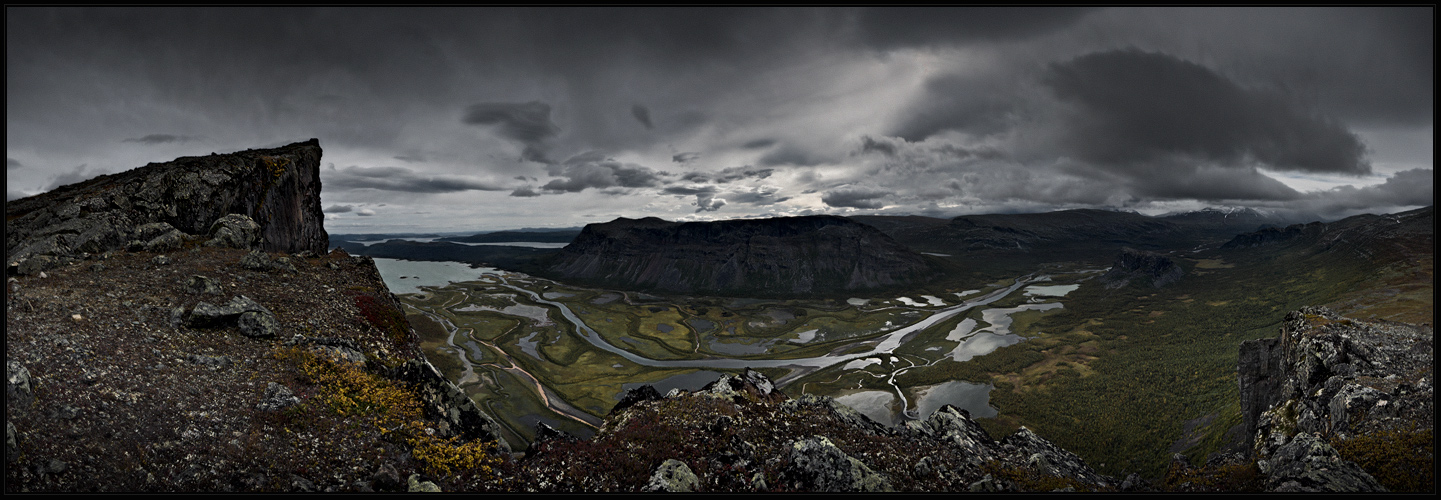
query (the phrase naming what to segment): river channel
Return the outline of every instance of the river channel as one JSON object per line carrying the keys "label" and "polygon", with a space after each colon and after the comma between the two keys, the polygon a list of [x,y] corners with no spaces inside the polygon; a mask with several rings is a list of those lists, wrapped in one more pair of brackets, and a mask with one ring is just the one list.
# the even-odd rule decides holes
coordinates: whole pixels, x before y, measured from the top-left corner
{"label": "river channel", "polygon": [[[689,385],[702,373],[706,381],[715,379],[715,369],[732,371],[747,368],[786,368],[790,372],[775,381],[776,387],[782,387],[807,374],[840,363],[863,366],[885,357],[897,362],[894,351],[922,331],[974,308],[991,304],[1037,282],[1050,281],[1048,276],[1027,275],[1016,279],[1012,285],[964,299],[976,291],[955,294],[961,303],[941,307],[939,298],[924,296],[928,303],[916,302],[931,314],[924,319],[845,346],[870,345],[867,350],[845,354],[786,359],[737,359],[720,357],[686,360],[658,360],[645,357],[610,343],[587,324],[565,304],[546,299],[543,295],[510,283],[507,277],[529,278],[524,275],[448,262],[413,262],[376,259],[383,278],[395,293],[420,292],[422,287],[445,286],[450,283],[481,280],[525,294],[533,302],[553,307],[576,328],[576,333],[594,347],[613,353],[639,365],[663,368],[694,368],[702,371],[655,382],[656,386]],[[907,370],[931,365],[944,359],[966,360],[1023,339],[1008,332],[1009,314],[1020,310],[1044,310],[1062,306],[1058,302],[1030,304],[1015,308],[983,310],[983,319],[990,327],[973,331],[976,321],[967,319],[947,339],[961,342],[953,351],[927,363],[915,364],[912,356],[902,356],[911,365],[893,370],[887,380],[893,391],[861,391],[838,399],[879,421],[894,425],[899,418],[923,418],[942,403],[965,405],[973,414],[991,416],[996,412],[985,404],[991,386],[958,382],[917,389],[919,400],[908,402],[905,389],[894,383],[895,376]],[[592,425],[597,423],[595,417],[576,410],[543,388],[547,405],[553,410]],[[1060,297],[1075,287],[1037,286],[1026,288],[1026,295]],[[445,320],[444,325],[452,332],[449,344],[462,352],[478,346],[455,345],[464,335],[455,335],[458,329]],[[461,379],[474,378],[473,372],[467,368]]]}

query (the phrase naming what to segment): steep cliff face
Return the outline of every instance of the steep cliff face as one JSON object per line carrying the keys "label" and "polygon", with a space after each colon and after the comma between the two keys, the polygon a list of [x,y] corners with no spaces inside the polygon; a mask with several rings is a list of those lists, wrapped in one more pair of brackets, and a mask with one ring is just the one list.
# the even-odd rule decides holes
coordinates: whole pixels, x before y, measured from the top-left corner
{"label": "steep cliff face", "polygon": [[186,237],[212,236],[215,222],[227,214],[245,215],[259,225],[261,249],[268,252],[326,252],[328,244],[321,211],[319,170],[321,151],[316,139],[277,148],[250,150],[230,154],[188,157],[98,177],[6,204],[6,261],[17,265],[33,257],[46,257],[25,268],[32,273],[91,254],[131,247],[159,250],[172,248]]}
{"label": "steep cliff face", "polygon": [[[1244,430],[1253,438],[1251,450],[1262,473],[1267,475],[1267,488],[1282,491],[1379,491],[1383,486],[1359,465],[1343,459],[1331,444],[1352,442],[1359,438],[1375,441],[1380,436],[1412,435],[1434,429],[1434,331],[1429,327],[1390,322],[1369,322],[1345,318],[1326,308],[1309,307],[1287,314],[1280,337],[1248,341],[1242,344],[1238,369]],[[1398,448],[1387,451],[1394,456],[1413,457],[1426,451],[1405,449],[1402,442],[1385,442],[1381,446]],[[1434,474],[1428,465],[1422,470],[1400,471],[1374,467],[1368,472],[1384,474]]]}
{"label": "steep cliff face", "polygon": [[927,282],[935,273],[924,257],[898,244],[874,228],[836,216],[813,216],[805,217],[677,223],[654,218],[635,220],[622,218],[608,223],[588,225],[574,241],[562,250],[547,271],[560,279],[604,284],[615,287],[679,293],[702,293],[720,295],[797,295],[887,287]]}
{"label": "steep cliff face", "polygon": [[1163,255],[1152,252],[1140,251],[1124,247],[1109,271],[1100,278],[1107,288],[1112,289],[1123,287],[1134,280],[1140,280],[1147,283],[1156,288],[1161,288],[1181,278],[1184,274],[1184,270],[1171,259]]}

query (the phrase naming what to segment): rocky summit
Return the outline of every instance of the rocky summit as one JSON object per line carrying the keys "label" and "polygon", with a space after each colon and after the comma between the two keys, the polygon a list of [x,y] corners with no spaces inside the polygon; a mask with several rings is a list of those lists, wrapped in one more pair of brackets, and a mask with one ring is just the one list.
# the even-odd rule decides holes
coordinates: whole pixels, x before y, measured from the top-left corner
{"label": "rocky summit", "polygon": [[558,279],[622,288],[688,294],[706,294],[728,296],[798,296],[926,283],[936,274],[925,257],[901,245],[874,228],[837,216],[807,216],[782,218],[676,223],[655,218],[633,219],[621,218],[607,223],[587,225],[577,237],[560,252],[544,272]]}
{"label": "rocky summit", "polygon": [[269,252],[309,252],[315,255],[326,253],[328,244],[320,203],[319,163],[322,151],[316,139],[276,148],[183,158],[98,177],[6,203],[6,257],[12,272],[33,274],[96,254],[123,249],[163,252],[177,249],[186,241],[200,239],[211,245],[256,248]]}

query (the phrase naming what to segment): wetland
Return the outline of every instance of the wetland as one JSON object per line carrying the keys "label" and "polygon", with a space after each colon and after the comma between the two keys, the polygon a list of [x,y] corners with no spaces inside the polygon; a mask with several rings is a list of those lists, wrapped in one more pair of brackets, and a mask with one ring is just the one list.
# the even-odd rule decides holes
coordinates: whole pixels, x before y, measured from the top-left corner
{"label": "wetland", "polygon": [[909,385],[897,382],[897,375],[932,370],[941,363],[960,363],[1041,334],[1030,327],[1035,318],[1018,323],[1011,316],[1042,314],[1063,308],[1062,297],[1095,271],[1028,275],[939,292],[916,293],[908,297],[854,297],[847,300],[757,299],[702,297],[661,297],[632,292],[575,287],[519,273],[449,262],[376,261],[383,277],[403,303],[433,364],[504,425],[507,440],[523,449],[533,438],[537,422],[586,438],[625,391],[649,383],[663,394],[674,389],[694,391],[724,374],[750,367],[766,373],[792,398],[807,393],[830,396],[889,426],[925,416],[948,403],[982,419],[999,414],[988,400],[994,386],[986,381],[955,380]]}

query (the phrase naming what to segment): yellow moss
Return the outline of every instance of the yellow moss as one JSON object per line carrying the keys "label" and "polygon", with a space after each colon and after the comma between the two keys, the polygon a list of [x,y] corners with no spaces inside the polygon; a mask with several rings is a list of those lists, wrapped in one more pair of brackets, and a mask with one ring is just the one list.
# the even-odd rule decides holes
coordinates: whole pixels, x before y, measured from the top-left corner
{"label": "yellow moss", "polygon": [[436,431],[421,421],[422,411],[421,398],[405,385],[365,371],[361,364],[337,363],[300,347],[276,349],[275,358],[295,362],[303,381],[319,386],[318,391],[308,403],[338,416],[354,419],[378,428],[382,434],[393,435],[413,448],[412,456],[424,465],[427,473],[441,477],[467,471],[489,477],[501,460],[491,451],[497,443],[479,441],[463,442],[457,437],[442,438],[435,435]]}

